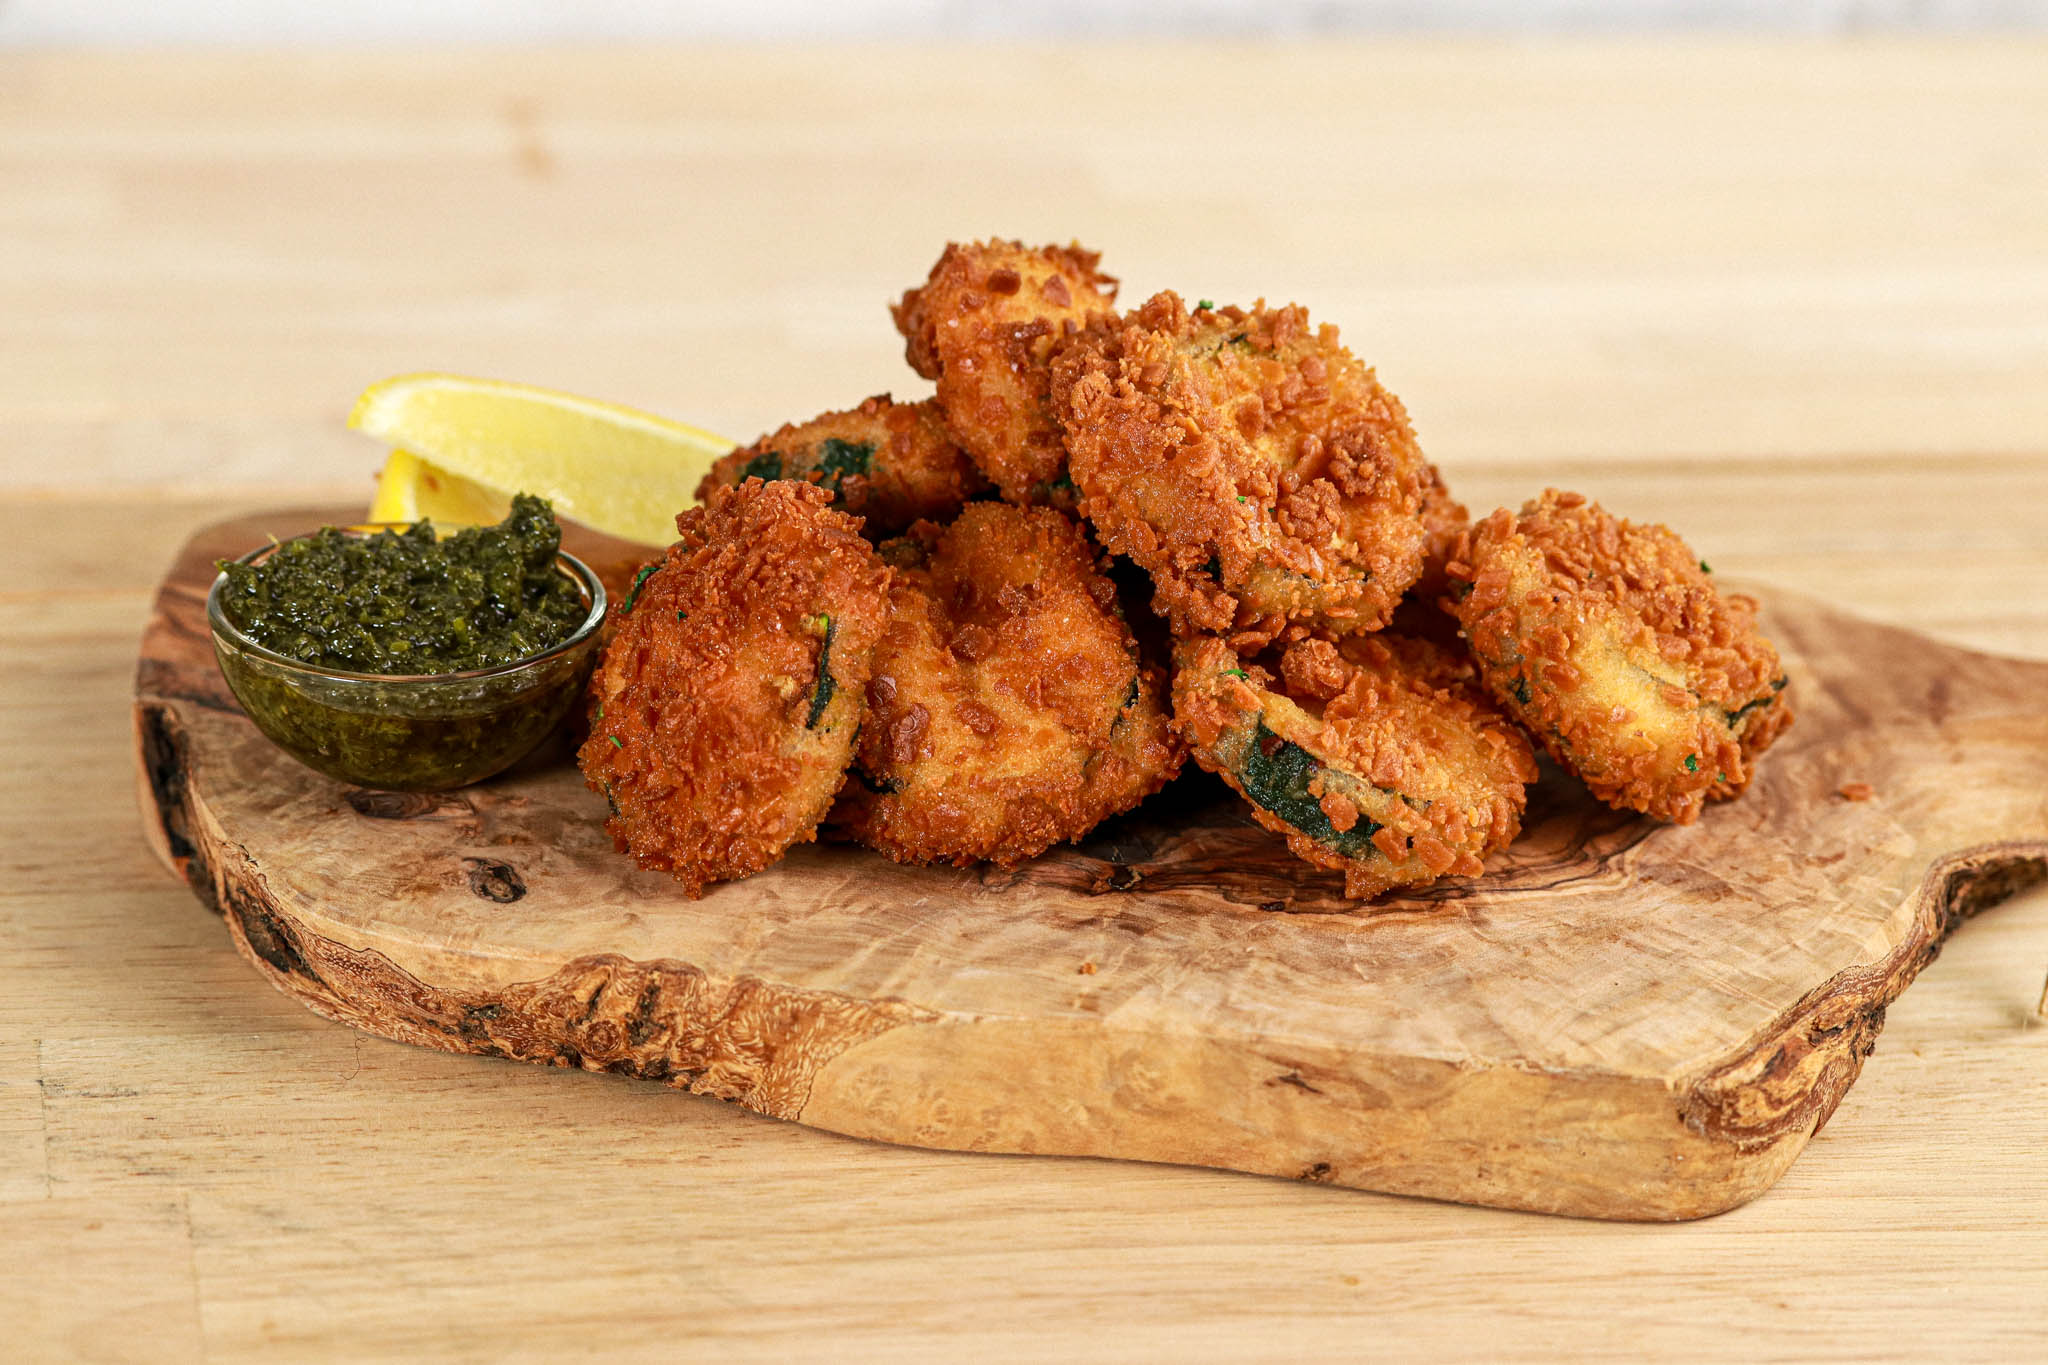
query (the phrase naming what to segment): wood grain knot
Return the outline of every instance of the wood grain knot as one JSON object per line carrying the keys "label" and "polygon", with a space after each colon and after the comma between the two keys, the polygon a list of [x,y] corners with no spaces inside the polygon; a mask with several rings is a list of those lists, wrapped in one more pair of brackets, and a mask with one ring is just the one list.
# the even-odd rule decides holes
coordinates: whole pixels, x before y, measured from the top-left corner
{"label": "wood grain knot", "polygon": [[526,884],[516,868],[505,862],[473,857],[463,858],[467,871],[467,881],[471,892],[480,898],[502,904],[517,902],[527,894]]}
{"label": "wood grain knot", "polygon": [[1138,890],[1144,879],[1144,874],[1137,868],[1121,863],[1113,863],[1104,869],[1091,883],[1089,889],[1092,894],[1126,893]]}
{"label": "wood grain knot", "polygon": [[464,798],[454,793],[402,792],[358,788],[348,790],[344,795],[345,801],[356,814],[365,818],[383,820],[409,820],[438,816],[472,816],[475,808]]}

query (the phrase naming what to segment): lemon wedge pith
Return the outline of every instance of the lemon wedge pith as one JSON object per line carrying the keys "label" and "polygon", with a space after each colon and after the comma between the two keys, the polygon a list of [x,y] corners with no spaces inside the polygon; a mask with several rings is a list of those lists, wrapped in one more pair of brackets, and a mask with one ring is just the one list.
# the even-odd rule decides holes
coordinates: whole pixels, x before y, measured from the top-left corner
{"label": "lemon wedge pith", "polygon": [[449,521],[496,520],[518,491],[547,497],[558,513],[599,531],[650,545],[665,545],[674,539],[674,515],[694,503],[694,490],[714,461],[735,443],[697,428],[618,405],[526,385],[446,374],[401,375],[365,389],[349,417],[349,426],[394,447],[379,484],[372,520],[414,520],[427,516]]}

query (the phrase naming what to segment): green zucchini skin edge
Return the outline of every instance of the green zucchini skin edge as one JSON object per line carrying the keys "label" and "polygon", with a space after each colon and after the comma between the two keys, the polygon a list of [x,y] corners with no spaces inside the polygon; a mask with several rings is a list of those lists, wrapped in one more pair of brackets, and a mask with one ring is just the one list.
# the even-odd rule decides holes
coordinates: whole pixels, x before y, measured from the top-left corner
{"label": "green zucchini skin edge", "polygon": [[1303,747],[1272,732],[1260,716],[1244,749],[1235,770],[1245,796],[1307,837],[1350,859],[1378,853],[1371,840],[1384,826],[1361,813],[1351,829],[1338,831],[1309,788],[1320,773],[1326,785],[1339,789],[1359,785],[1353,777],[1323,765]]}
{"label": "green zucchini skin edge", "polygon": [[836,635],[837,621],[828,615],[825,626],[824,636],[818,663],[818,680],[815,687],[805,727],[810,730],[816,728],[837,691],[837,684],[830,670],[831,649]]}
{"label": "green zucchini skin edge", "polygon": [[753,477],[769,482],[785,479],[804,480],[815,474],[813,481],[828,489],[836,503],[842,496],[841,483],[847,475],[871,476],[876,445],[871,442],[851,442],[835,436],[819,441],[812,466],[793,464],[781,451],[769,450],[751,457],[737,472],[735,485]]}
{"label": "green zucchini skin edge", "polygon": [[752,457],[739,471],[738,483],[743,483],[750,478],[757,478],[771,482],[783,478],[783,457],[779,451],[767,451]]}

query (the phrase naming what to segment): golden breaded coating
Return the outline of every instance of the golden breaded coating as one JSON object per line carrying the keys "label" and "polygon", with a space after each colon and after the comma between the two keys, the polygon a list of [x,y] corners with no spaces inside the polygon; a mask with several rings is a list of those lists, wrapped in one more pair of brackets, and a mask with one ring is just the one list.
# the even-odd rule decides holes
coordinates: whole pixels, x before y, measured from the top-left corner
{"label": "golden breaded coating", "polygon": [[826,487],[836,508],[865,519],[864,533],[875,540],[899,534],[919,519],[949,520],[971,499],[987,491],[986,481],[951,437],[939,408],[933,400],[901,405],[886,395],[871,397],[852,410],[827,412],[800,424],[789,424],[719,459],[697,489],[699,502],[707,500],[712,487],[737,485],[750,477],[800,480]]}
{"label": "golden breaded coating", "polygon": [[1517,834],[1536,766],[1528,740],[1483,696],[1469,664],[1428,641],[1381,634],[1297,641],[1280,653],[1275,672],[1255,661],[1242,660],[1219,638],[1184,641],[1177,651],[1173,698],[1176,719],[1198,764],[1219,776],[1246,798],[1260,824],[1283,835],[1291,851],[1313,865],[1344,872],[1346,896],[1365,899],[1397,886],[1419,886],[1447,876],[1478,876],[1486,854],[1506,847]]}
{"label": "golden breaded coating", "polygon": [[1073,506],[1074,498],[1059,428],[1048,407],[1049,359],[1061,341],[1095,320],[1113,316],[1117,281],[1097,270],[1099,256],[1076,245],[1028,247],[1017,241],[948,244],[923,286],[909,290],[891,311],[913,369],[937,383],[937,400],[956,439],[1009,502]]}
{"label": "golden breaded coating", "polygon": [[1425,536],[1422,572],[1410,590],[1411,595],[1433,604],[1451,589],[1446,567],[1457,555],[1471,523],[1468,509],[1453,497],[1436,466],[1432,463],[1426,467],[1420,510]]}
{"label": "golden breaded coating", "polygon": [[1620,521],[1578,494],[1549,490],[1514,515],[1503,508],[1473,528],[1451,574],[1469,587],[1453,606],[1491,691],[1553,754],[1608,804],[1684,825],[1697,818],[1705,801],[1734,798],[1753,778],[1755,759],[1793,719],[1779,656],[1755,628],[1756,601],[1746,596],[1718,594],[1698,557],[1669,528]]}
{"label": "golden breaded coating", "polygon": [[1448,565],[1457,554],[1471,522],[1467,508],[1452,497],[1438,470],[1432,464],[1426,472],[1421,514],[1426,536],[1422,574],[1400,603],[1387,627],[1397,633],[1422,637],[1461,656],[1468,652],[1455,618],[1447,609],[1446,597],[1453,585],[1447,574]]}
{"label": "golden breaded coating", "polygon": [[1378,630],[1422,571],[1427,532],[1420,513],[1429,472],[1401,405],[1340,342],[1333,326],[1312,327],[1303,308],[1185,308],[1177,295],[1165,291],[1112,327],[1092,329],[1062,349],[1054,360],[1053,396],[1084,510],[1108,549],[1133,557],[1156,579],[1157,600],[1177,634],[1228,633],[1239,648],[1269,643],[1290,620],[1339,634]]}
{"label": "golden breaded coating", "polygon": [[947,529],[925,526],[885,550],[896,570],[891,622],[876,652],[858,758],[833,822],[898,862],[1016,863],[1136,805],[1176,775],[1184,757],[1163,709],[1164,674],[1140,664],[1135,641],[1116,610],[1116,594],[1082,528],[1060,510],[974,503]]}
{"label": "golden breaded coating", "polygon": [[775,862],[791,844],[813,839],[852,758],[875,647],[886,624],[889,575],[851,517],[829,509],[829,492],[806,483],[749,481],[738,489],[713,488],[706,504],[677,516],[680,538],[613,607],[612,634],[592,686],[591,732],[578,754],[583,773],[614,807],[606,826],[619,848],[645,867],[671,872],[695,898],[711,882],[750,875]]}

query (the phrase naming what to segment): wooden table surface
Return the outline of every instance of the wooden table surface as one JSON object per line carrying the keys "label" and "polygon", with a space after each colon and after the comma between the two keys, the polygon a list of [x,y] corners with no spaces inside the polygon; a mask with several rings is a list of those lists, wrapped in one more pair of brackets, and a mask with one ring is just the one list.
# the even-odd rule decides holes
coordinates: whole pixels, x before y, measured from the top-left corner
{"label": "wooden table surface", "polygon": [[0,1355],[38,1359],[556,1359],[575,1356],[1252,1359],[1488,1354],[2022,1358],[2048,1338],[2048,894],[2021,898],[1969,925],[1896,1007],[1860,1083],[1779,1187],[1751,1205],[1697,1225],[1611,1226],[1456,1207],[1220,1173],[1104,1162],[940,1154],[847,1141],[640,1083],[404,1049],[319,1020],[265,987],[140,839],[127,714],[134,648],[153,582],[193,526],[261,506],[365,495],[380,454],[340,427],[352,394],[384,373],[444,368],[526,379],[645,405],[739,436],[882,389],[919,393],[881,308],[954,236],[1076,237],[1103,250],[1133,302],[1162,286],[1221,299],[1299,299],[1335,321],[1407,403],[1456,490],[1482,510],[1556,482],[1681,529],[1713,563],[1981,648],[2048,658],[2048,44],[1980,43],[1433,45],[301,55],[6,55],[0,66],[0,1015]]}

